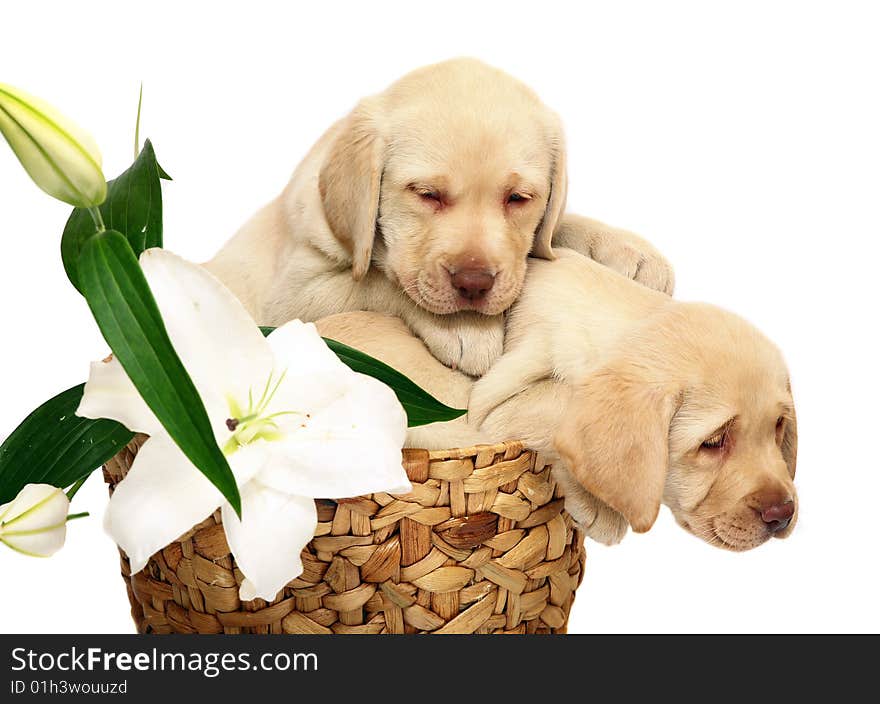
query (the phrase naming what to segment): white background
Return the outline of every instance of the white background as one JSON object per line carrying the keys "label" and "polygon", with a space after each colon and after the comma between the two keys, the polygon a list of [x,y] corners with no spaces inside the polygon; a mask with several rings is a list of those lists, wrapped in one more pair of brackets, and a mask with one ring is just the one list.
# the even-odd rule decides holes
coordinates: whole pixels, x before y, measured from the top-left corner
{"label": "white background", "polygon": [[[152,137],[161,162],[176,180],[166,186],[166,246],[199,262],[208,258],[256,208],[276,194],[315,138],[359,99],[424,63],[467,53],[496,64],[533,86],[566,122],[570,152],[570,208],[637,231],[652,240],[676,264],[679,298],[719,303],[751,319],[783,348],[790,364],[800,422],[800,522],[792,537],[741,555],[713,549],[677,528],[665,508],[655,528],[609,549],[589,543],[587,573],[570,622],[572,632],[792,632],[880,630],[875,513],[880,480],[878,453],[877,293],[880,252],[880,130],[878,22],[871,3],[754,2],[700,3],[444,2],[329,3],[246,3],[233,10],[216,3],[18,3],[4,12],[0,78],[51,101],[92,133],[101,145],[108,178],[130,162],[138,82],[145,81],[142,135]],[[0,144],[0,337],[0,438],[45,399],[87,377],[87,363],[107,353],[84,304],[65,279],[57,249],[68,209],[33,187],[6,147]],[[0,630],[7,632],[132,632],[115,548],[99,527],[107,493],[97,473],[74,501],[74,510],[92,510],[95,516],[71,524],[65,550],[43,562],[0,551]]]}

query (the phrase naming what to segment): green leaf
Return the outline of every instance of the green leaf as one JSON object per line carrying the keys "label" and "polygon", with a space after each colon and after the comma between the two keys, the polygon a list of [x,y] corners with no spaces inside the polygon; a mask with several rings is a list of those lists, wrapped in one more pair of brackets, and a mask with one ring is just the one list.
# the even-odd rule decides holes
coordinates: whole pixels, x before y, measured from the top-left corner
{"label": "green leaf", "polygon": [[76,416],[75,412],[82,397],[84,385],[80,384],[61,393],[47,401],[25,418],[0,447],[0,505],[12,500],[27,483],[42,483],[64,488],[84,478],[118,452],[133,438],[133,433],[115,421],[104,419],[93,420]]}
{"label": "green leaf", "polygon": [[[409,428],[436,422],[450,421],[465,414],[467,409],[456,409],[445,405],[401,373],[384,363],[343,343],[327,338],[323,338],[327,345],[339,358],[344,363],[355,371],[375,378],[384,383],[394,391],[407,414]],[[276,328],[260,326],[261,332],[267,337]]]}
{"label": "green leaf", "polygon": [[395,393],[407,413],[409,428],[435,422],[450,421],[465,414],[467,409],[456,409],[445,405],[401,373],[384,363],[366,354],[335,340],[324,338],[327,345],[339,358],[344,363],[355,371],[375,378],[389,386]]}
{"label": "green leaf", "polygon": [[[115,179],[108,182],[107,198],[99,208],[106,227],[121,232],[128,240],[136,256],[146,249],[162,246],[163,240],[161,178],[168,177],[158,164],[150,140],[146,140],[143,148],[137,158],[128,169]],[[75,208],[68,220],[62,236],[61,251],[65,271],[72,284],[82,292],[78,279],[77,260],[85,242],[96,234],[95,224],[87,209]]]}
{"label": "green leaf", "polygon": [[137,390],[179,448],[218,489],[240,515],[240,498],[236,482],[226,459],[216,442],[204,405],[190,377],[173,347],[152,294],[138,262],[125,237],[117,231],[108,230],[92,237],[84,243],[79,260],[79,278],[84,296],[105,339]]}

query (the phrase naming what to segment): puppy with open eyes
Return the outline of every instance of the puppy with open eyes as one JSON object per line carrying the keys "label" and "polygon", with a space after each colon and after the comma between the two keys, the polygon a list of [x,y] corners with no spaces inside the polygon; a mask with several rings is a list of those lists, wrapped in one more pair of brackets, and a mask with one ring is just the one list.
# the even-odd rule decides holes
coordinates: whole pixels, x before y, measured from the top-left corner
{"label": "puppy with open eyes", "polygon": [[237,295],[260,325],[279,325],[291,319],[313,320],[342,311],[369,310],[400,316],[441,362],[478,377],[502,351],[504,313],[520,293],[528,256],[551,259],[554,245],[573,248],[649,287],[672,293],[673,269],[651,245],[631,233],[564,212],[567,190],[566,152],[560,120],[525,85],[498,70],[472,59],[456,59],[413,71],[380,94],[362,100],[350,115],[331,127],[305,157],[282,194],[248,221],[206,266]]}
{"label": "puppy with open eyes", "polygon": [[408,439],[409,446],[439,448],[518,438],[554,461],[554,478],[564,489],[567,508],[592,538],[611,545],[623,538],[628,526],[641,533],[652,527],[662,503],[668,506],[681,526],[713,545],[737,551],[752,549],[772,537],[787,537],[797,517],[797,497],[793,482],[796,458],[796,419],[786,366],[777,348],[747,322],[714,306],[677,302],[638,285],[576,253],[560,250],[556,262],[531,261],[523,293],[509,316],[506,352],[479,382],[442,366],[399,320],[364,312],[334,316],[318,322],[321,333],[366,351],[403,372],[446,403],[459,407],[469,401],[469,417],[413,429]]}

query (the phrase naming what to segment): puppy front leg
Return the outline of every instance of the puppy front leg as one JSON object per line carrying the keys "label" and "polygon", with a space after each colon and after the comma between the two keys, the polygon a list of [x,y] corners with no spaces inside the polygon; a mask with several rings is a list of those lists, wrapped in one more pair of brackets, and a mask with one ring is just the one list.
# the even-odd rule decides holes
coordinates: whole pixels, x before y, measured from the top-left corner
{"label": "puppy front leg", "polygon": [[572,249],[650,288],[672,295],[674,288],[674,271],[667,259],[654,247],[644,239],[628,231],[610,226],[594,219],[572,214],[565,214],[554,233],[552,241],[553,246]]}
{"label": "puppy front leg", "polygon": [[527,346],[507,351],[473,387],[468,404],[468,422],[472,427],[479,428],[485,419],[497,406],[528,388],[532,384],[549,376],[551,364],[545,355]]}

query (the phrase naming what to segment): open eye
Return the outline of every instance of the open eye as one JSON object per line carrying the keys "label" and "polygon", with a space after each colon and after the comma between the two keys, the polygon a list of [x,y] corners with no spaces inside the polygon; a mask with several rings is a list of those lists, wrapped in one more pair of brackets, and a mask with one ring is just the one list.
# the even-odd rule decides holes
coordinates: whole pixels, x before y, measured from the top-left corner
{"label": "open eye", "polygon": [[529,196],[522,193],[516,192],[511,192],[507,197],[507,204],[521,204],[526,202],[530,200]]}

